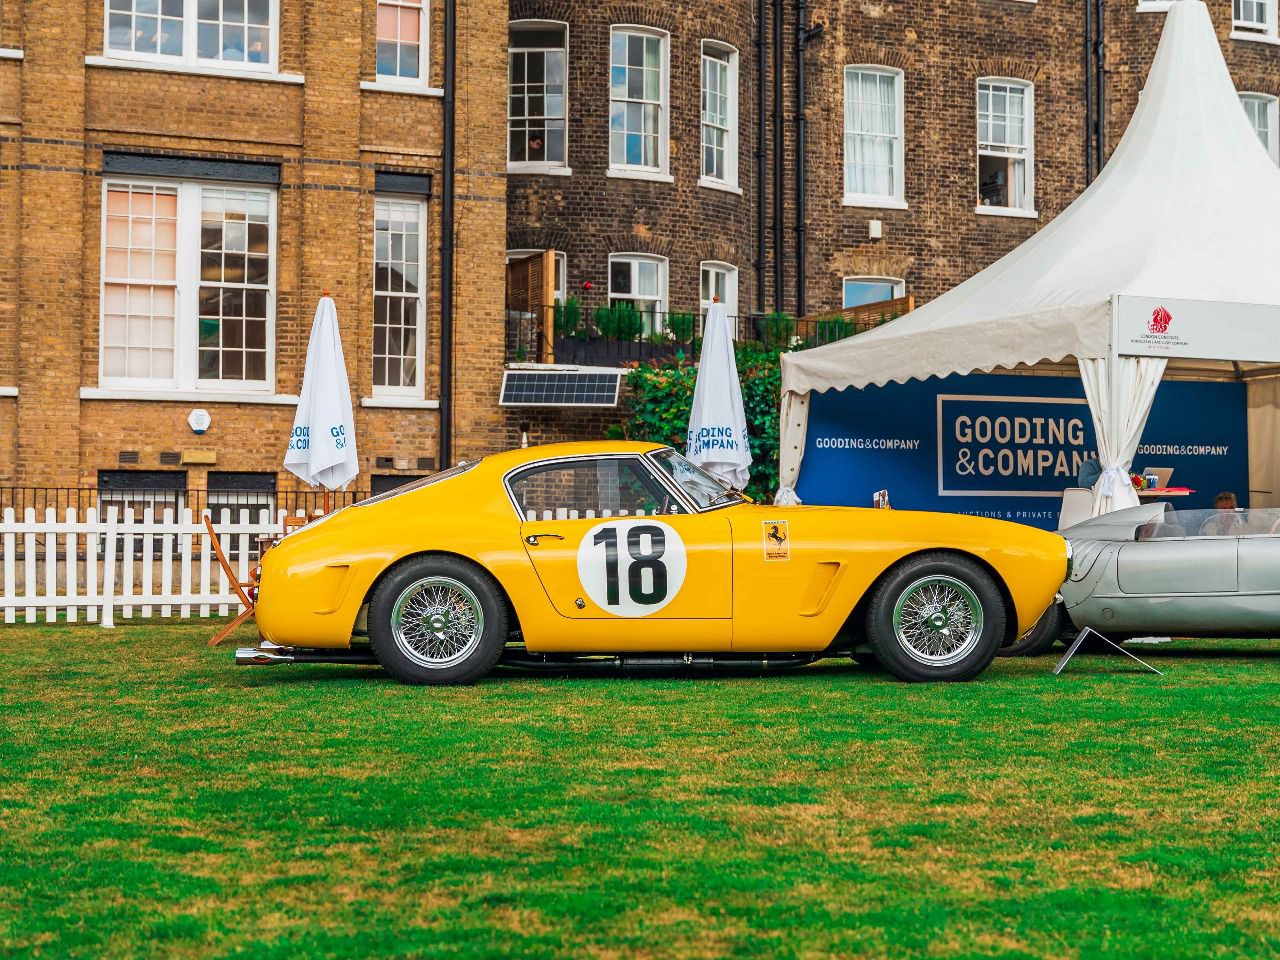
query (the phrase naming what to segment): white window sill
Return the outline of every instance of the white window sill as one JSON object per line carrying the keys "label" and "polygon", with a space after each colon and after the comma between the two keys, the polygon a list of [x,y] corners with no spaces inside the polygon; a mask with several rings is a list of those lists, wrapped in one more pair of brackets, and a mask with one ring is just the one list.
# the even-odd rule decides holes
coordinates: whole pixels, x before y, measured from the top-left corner
{"label": "white window sill", "polygon": [[842,205],[848,207],[879,209],[906,210],[909,205],[904,201],[896,198],[855,195],[845,195],[842,199]]}
{"label": "white window sill", "polygon": [[701,177],[698,181],[698,186],[702,188],[710,189],[733,194],[739,196],[743,196],[743,191],[739,186],[726,182],[705,177]]}
{"label": "white window sill", "polygon": [[560,176],[571,176],[573,172],[571,167],[560,164],[532,162],[508,162],[507,171],[509,175],[537,175]]}
{"label": "white window sill", "polygon": [[0,397],[17,397],[19,393],[17,386],[0,386]]}
{"label": "white window sill", "polygon": [[364,408],[436,410],[440,408],[439,400],[389,396],[374,396],[360,398],[360,406]]}
{"label": "white window sill", "polygon": [[1163,13],[1169,10],[1173,0],[1139,0],[1137,7],[1137,12],[1156,12]]}
{"label": "white window sill", "polygon": [[612,178],[638,180],[665,183],[674,183],[674,176],[657,171],[633,170],[614,168],[609,168],[606,173],[607,177]]}
{"label": "white window sill", "polygon": [[84,65],[88,66],[206,76],[301,85],[306,81],[303,75],[188,64],[118,58],[106,56],[86,56]]}
{"label": "white window sill", "polygon": [[1232,30],[1229,35],[1229,39],[1256,42],[1273,45],[1280,45],[1280,38],[1273,34],[1259,32]]}
{"label": "white window sill", "polygon": [[434,97],[443,97],[444,91],[440,88],[430,87],[415,83],[397,82],[385,79],[381,79],[374,81],[361,81],[360,90],[365,91]]}
{"label": "white window sill", "polygon": [[81,400],[133,400],[158,402],[233,403],[265,405],[295,405],[300,401],[297,395],[263,393],[203,390],[168,390],[114,387],[81,387],[79,394]]}
{"label": "white window sill", "polygon": [[1038,211],[1014,208],[978,205],[975,209],[975,213],[981,215],[1029,219],[1039,219]]}
{"label": "white window sill", "polygon": [[10,48],[0,48],[0,59],[5,59],[20,60],[24,59],[24,53],[22,49]]}

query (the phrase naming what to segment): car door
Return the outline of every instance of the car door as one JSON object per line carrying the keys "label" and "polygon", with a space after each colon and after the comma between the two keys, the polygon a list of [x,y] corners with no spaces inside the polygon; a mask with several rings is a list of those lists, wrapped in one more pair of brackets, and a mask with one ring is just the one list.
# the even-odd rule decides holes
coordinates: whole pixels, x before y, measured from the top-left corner
{"label": "car door", "polygon": [[1190,536],[1125,543],[1117,553],[1117,581],[1120,596],[1113,606],[1113,629],[1118,631],[1197,635],[1214,628],[1224,609],[1236,602],[1239,586],[1238,557],[1239,538],[1225,536]]}
{"label": "car door", "polygon": [[523,519],[518,533],[551,608],[561,617],[556,643],[561,649],[714,651],[729,650],[732,620],[732,555],[730,526],[722,513],[693,514],[638,455],[554,460],[525,467],[508,478],[508,490]]}

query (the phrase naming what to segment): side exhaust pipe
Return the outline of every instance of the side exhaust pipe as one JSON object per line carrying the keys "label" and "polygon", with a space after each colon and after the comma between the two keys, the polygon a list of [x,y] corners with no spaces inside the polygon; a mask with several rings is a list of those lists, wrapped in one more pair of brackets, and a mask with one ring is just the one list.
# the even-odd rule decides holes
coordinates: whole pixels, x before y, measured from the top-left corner
{"label": "side exhaust pipe", "polygon": [[364,651],[345,649],[323,650],[288,647],[275,644],[264,640],[256,647],[246,647],[238,648],[235,653],[235,661],[236,665],[257,666],[268,666],[283,663],[373,664],[376,662],[371,651]]}

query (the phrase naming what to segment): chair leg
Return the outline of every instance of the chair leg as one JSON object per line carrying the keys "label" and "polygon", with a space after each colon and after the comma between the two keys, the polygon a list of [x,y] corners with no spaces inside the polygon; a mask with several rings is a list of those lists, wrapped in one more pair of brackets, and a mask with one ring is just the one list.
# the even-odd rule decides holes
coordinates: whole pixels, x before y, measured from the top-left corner
{"label": "chair leg", "polygon": [[251,618],[255,610],[251,607],[244,610],[233,620],[213,637],[208,643],[209,647],[217,646],[236,629]]}

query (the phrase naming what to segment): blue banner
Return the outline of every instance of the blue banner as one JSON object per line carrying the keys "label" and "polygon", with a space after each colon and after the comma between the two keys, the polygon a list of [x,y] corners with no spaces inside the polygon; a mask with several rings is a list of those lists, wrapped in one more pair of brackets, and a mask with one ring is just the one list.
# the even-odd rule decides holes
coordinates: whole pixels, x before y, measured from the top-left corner
{"label": "blue banner", "polygon": [[[990,516],[1054,530],[1064,489],[1076,485],[1081,463],[1097,454],[1091,417],[1079,378],[974,374],[875,387],[812,394],[805,454],[797,491],[805,503],[870,506],[875,491],[888,489],[892,507]],[[1173,469],[1171,485],[1191,487],[1196,493],[1175,500],[1179,509],[1208,508],[1218,491],[1234,491],[1242,507],[1248,503],[1247,395],[1243,383],[1167,381],[1160,386],[1133,465],[1135,472],[1151,468]]]}

